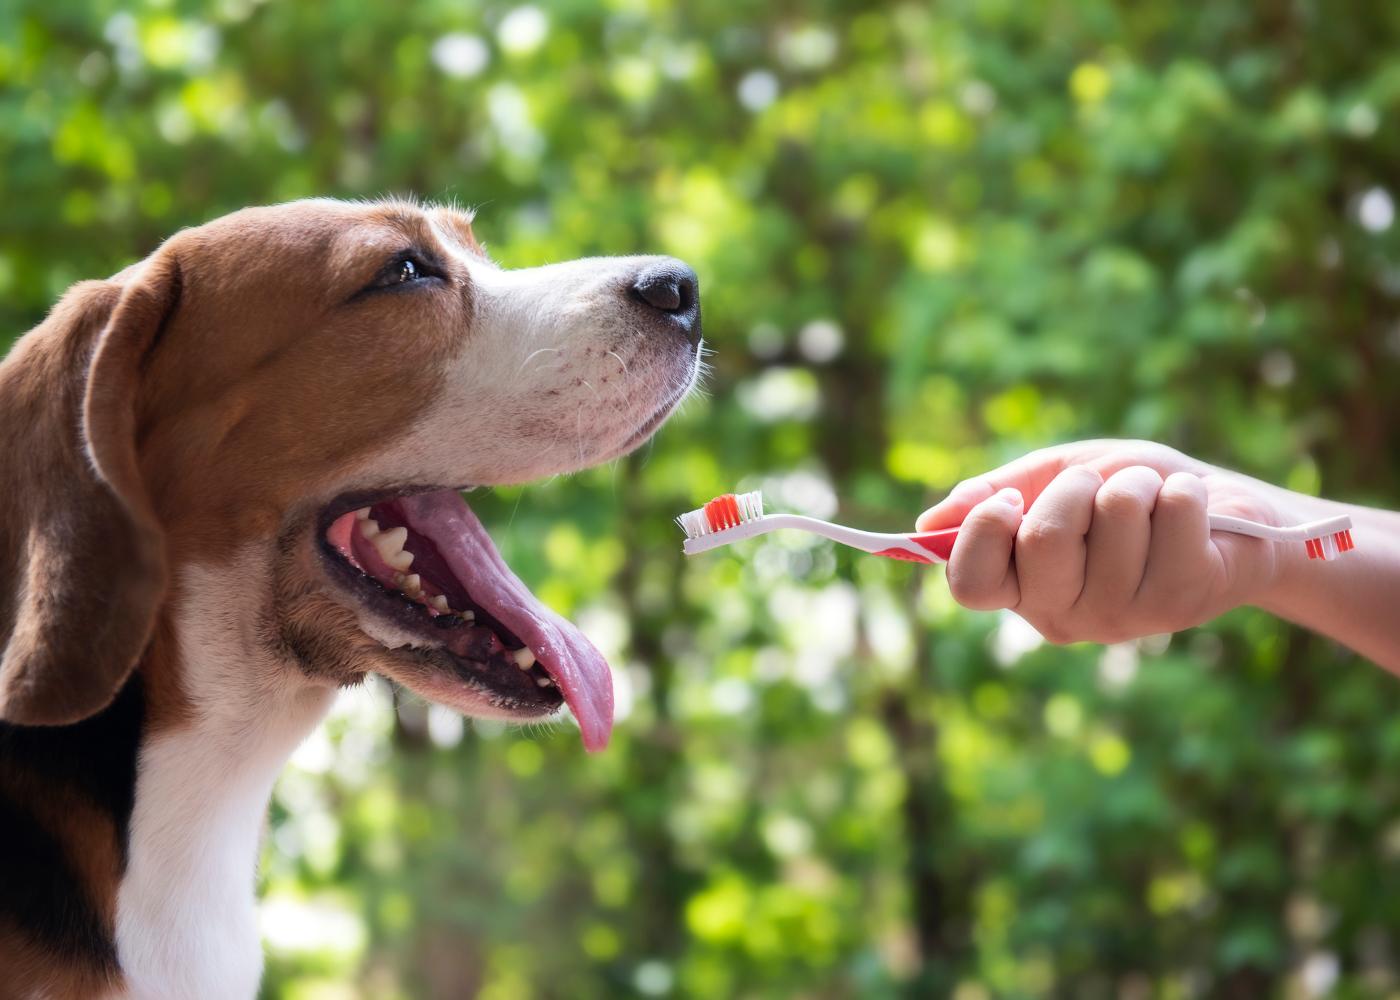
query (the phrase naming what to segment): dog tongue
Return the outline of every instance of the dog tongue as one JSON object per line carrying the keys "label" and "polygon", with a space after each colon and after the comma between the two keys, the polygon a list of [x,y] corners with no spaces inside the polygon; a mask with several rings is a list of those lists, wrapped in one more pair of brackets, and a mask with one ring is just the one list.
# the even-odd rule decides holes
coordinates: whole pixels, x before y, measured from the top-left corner
{"label": "dog tongue", "polygon": [[613,719],[612,677],[607,662],[589,640],[571,623],[539,602],[504,562],[483,526],[456,490],[447,489],[406,497],[398,501],[409,528],[431,540],[473,600],[533,649],[539,662],[559,687],[580,726],[584,747],[592,752],[604,749],[609,741]]}

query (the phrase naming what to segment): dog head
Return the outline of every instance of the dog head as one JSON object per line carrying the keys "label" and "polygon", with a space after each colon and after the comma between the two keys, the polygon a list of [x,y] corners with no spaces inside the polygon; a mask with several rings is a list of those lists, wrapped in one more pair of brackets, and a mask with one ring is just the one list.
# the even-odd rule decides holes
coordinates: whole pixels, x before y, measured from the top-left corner
{"label": "dog head", "polygon": [[87,717],[107,703],[148,647],[163,611],[179,604],[187,571],[243,565],[226,617],[249,618],[248,638],[266,657],[313,680],[348,683],[374,670],[467,714],[532,719],[569,703],[591,748],[605,744],[612,717],[607,665],[582,635],[535,600],[504,563],[459,493],[462,488],[524,481],[608,461],[643,443],[689,390],[699,370],[700,326],[696,279],[688,267],[668,257],[597,258],[510,272],[490,262],[462,212],[400,203],[356,204],[321,200],[246,210],[176,235],[149,258],[109,280],[78,285],[0,366],[0,479],[18,501],[0,531],[0,561],[10,573],[0,593],[0,719],[27,724],[59,724]]}

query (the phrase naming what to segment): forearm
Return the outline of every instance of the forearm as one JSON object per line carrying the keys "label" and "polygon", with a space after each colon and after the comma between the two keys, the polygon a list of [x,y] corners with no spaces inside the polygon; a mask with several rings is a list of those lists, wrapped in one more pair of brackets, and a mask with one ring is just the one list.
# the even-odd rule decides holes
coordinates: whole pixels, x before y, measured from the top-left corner
{"label": "forearm", "polygon": [[1400,673],[1400,513],[1356,506],[1286,493],[1286,507],[1303,512],[1309,520],[1344,513],[1351,514],[1356,548],[1335,560],[1308,560],[1302,546],[1289,546],[1279,570],[1279,583],[1257,604],[1285,619],[1328,636],[1395,673]]}
{"label": "forearm", "polygon": [[[1242,604],[1251,604],[1331,638],[1400,675],[1400,513],[1347,505],[1300,494],[1198,460],[1154,442],[1101,440],[1068,443],[1037,451],[961,484],[917,521],[921,531],[962,525],[946,577],[957,602],[976,609],[1011,608],[1054,641],[1119,638],[1189,627]],[[1209,511],[1285,527],[1349,513],[1356,547],[1334,560],[1309,560],[1303,543],[1275,544],[1204,530]]]}

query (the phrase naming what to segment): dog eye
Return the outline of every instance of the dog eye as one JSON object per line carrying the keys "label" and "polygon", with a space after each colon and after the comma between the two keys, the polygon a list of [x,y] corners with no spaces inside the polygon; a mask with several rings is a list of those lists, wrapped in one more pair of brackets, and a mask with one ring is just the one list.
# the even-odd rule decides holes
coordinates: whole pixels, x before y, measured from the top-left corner
{"label": "dog eye", "polygon": [[405,252],[400,256],[393,258],[385,264],[372,282],[351,296],[352,301],[376,293],[434,281],[445,276],[439,267],[426,261],[423,256],[413,252]]}
{"label": "dog eye", "polygon": [[409,252],[394,261],[387,267],[378,283],[382,287],[391,287],[412,284],[428,279],[442,277],[441,271],[435,266],[429,264],[418,254]]}
{"label": "dog eye", "polygon": [[395,284],[402,284],[418,280],[423,276],[420,267],[413,258],[406,258],[396,263],[390,283]]}

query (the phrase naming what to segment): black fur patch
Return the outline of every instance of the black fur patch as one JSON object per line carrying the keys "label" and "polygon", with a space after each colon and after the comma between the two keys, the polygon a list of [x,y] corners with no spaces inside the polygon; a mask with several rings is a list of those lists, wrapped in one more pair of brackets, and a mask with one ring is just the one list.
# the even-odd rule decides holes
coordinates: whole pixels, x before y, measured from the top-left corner
{"label": "black fur patch", "polygon": [[[140,675],[132,675],[111,705],[90,719],[64,727],[29,727],[0,723],[0,756],[9,771],[23,773],[27,780],[60,793],[75,792],[111,818],[124,868],[127,856],[129,823],[134,803],[138,748],[145,709]],[[87,889],[80,883],[57,838],[25,813],[0,783],[0,916],[42,944],[72,960],[85,960],[105,968],[116,968],[115,945],[93,908]]]}
{"label": "black fur patch", "polygon": [[116,947],[54,837],[0,793],[0,849],[6,853],[0,864],[0,917],[20,929],[24,935],[68,960],[82,961],[104,970],[117,970]]}

